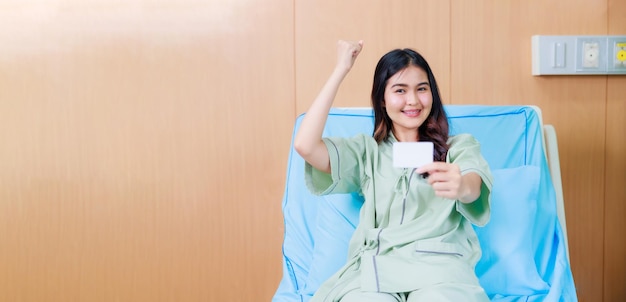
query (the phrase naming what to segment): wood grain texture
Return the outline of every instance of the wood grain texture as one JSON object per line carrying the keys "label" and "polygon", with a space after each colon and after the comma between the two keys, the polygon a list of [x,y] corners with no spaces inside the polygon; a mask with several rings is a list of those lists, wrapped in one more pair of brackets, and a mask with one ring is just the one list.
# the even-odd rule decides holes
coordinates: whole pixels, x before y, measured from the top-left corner
{"label": "wood grain texture", "polygon": [[624,117],[626,110],[626,77],[610,77],[608,83],[607,111],[606,150],[605,216],[604,221],[605,230],[604,235],[604,301],[618,301],[626,296],[626,240],[624,240],[626,229],[626,223],[624,219],[626,215],[626,162],[624,155],[626,151],[626,123]]}
{"label": "wood grain texture", "polygon": [[269,300],[279,280],[282,218],[280,207],[294,108],[292,3],[210,1],[59,1],[48,4],[14,2],[0,5],[0,44],[7,46],[0,49],[0,133],[4,147],[0,149],[0,238],[0,301],[246,301]]}
{"label": "wood grain texture", "polygon": [[[626,121],[624,117],[626,113],[626,76],[609,76],[607,86],[606,140],[606,147],[605,152],[606,156],[605,211],[604,224],[605,228],[604,237],[604,294],[603,301],[618,301],[626,297],[626,240],[624,240],[626,231],[626,223],[624,217],[626,217]],[[608,34],[617,35],[626,35],[626,15],[621,12],[626,11],[626,1],[608,0]]]}

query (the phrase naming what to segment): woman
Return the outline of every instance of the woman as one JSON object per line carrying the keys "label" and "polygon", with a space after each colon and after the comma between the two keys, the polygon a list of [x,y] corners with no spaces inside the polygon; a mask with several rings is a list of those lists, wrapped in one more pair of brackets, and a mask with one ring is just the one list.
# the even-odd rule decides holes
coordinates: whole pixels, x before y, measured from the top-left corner
{"label": "woman", "polygon": [[[464,134],[448,137],[448,124],[434,76],[428,64],[422,56],[410,49],[396,49],[384,55],[376,66],[372,94],[375,122],[373,136],[361,135],[350,138],[322,138],[323,129],[331,106],[341,83],[352,67],[363,46],[363,42],[339,41],[337,62],[334,70],[303,119],[294,142],[295,149],[306,161],[305,174],[307,186],[314,194],[324,194],[358,192],[364,196],[359,223],[350,242],[348,260],[341,269],[321,286],[311,301],[489,301],[474,272],[474,267],[480,256],[480,247],[471,223],[481,226],[487,223],[490,214],[489,201],[492,180],[488,165],[481,155],[479,143],[470,135]],[[434,144],[434,162],[415,169],[393,167],[392,148],[394,142],[412,142],[429,141]]]}

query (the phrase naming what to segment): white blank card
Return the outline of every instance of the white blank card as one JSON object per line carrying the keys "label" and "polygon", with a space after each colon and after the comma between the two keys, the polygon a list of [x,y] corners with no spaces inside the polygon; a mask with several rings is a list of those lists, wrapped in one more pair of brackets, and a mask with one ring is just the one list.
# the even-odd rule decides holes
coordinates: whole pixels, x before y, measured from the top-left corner
{"label": "white blank card", "polygon": [[393,163],[394,167],[405,168],[417,168],[426,164],[433,162],[433,156],[434,146],[432,142],[395,142],[393,145]]}

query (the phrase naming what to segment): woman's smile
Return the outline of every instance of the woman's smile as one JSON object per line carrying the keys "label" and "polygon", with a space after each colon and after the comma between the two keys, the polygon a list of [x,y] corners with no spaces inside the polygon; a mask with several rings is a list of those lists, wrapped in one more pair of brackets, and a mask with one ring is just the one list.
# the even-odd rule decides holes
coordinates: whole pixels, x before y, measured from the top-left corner
{"label": "woman's smile", "polygon": [[403,110],[402,112],[408,117],[414,118],[419,116],[421,112],[421,110],[415,109],[409,109],[407,110]]}

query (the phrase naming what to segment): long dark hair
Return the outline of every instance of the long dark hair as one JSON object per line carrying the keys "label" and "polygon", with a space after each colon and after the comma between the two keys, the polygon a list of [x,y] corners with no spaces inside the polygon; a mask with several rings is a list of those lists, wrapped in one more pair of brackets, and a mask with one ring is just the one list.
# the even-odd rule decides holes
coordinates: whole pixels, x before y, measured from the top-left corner
{"label": "long dark hair", "polygon": [[411,49],[395,49],[384,55],[379,61],[375,70],[371,98],[375,119],[373,137],[379,143],[386,141],[389,137],[389,133],[393,127],[392,121],[388,115],[384,106],[384,95],[388,79],[398,72],[412,65],[423,69],[427,74],[431,89],[433,102],[431,112],[423,124],[419,127],[418,132],[419,141],[431,141],[434,145],[434,161],[445,161],[448,148],[447,144],[449,127],[447,117],[443,107],[438,87],[433,73],[426,60],[418,53]]}

